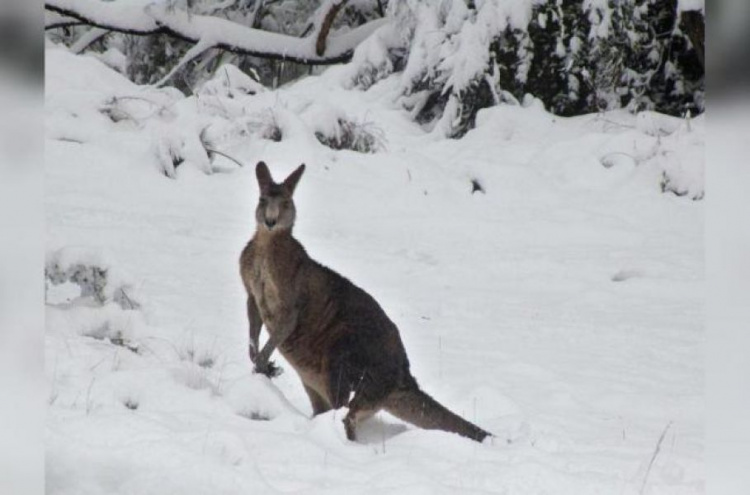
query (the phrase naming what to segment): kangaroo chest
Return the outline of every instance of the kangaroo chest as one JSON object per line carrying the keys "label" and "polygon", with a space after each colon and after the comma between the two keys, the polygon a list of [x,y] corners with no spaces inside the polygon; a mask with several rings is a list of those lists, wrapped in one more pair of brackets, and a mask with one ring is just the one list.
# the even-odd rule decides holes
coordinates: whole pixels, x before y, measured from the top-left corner
{"label": "kangaroo chest", "polygon": [[263,320],[267,325],[269,330],[273,331],[273,324],[284,307],[289,307],[288,295],[286,298],[284,292],[285,279],[268,259],[262,257],[259,259],[254,260],[251,284],[251,289],[254,296]]}
{"label": "kangaroo chest", "polygon": [[250,287],[259,309],[262,318],[270,332],[275,331],[276,324],[282,316],[284,312],[293,311],[296,306],[296,300],[299,296],[297,289],[296,257],[294,252],[289,252],[288,246],[266,245],[256,250],[253,257]]}

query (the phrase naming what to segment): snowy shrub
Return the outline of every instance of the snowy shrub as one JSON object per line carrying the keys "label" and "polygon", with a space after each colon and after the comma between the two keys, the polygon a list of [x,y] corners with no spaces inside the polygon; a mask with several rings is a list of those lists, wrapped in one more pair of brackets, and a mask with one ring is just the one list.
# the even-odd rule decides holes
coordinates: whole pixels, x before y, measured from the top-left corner
{"label": "snowy shrub", "polygon": [[385,139],[383,131],[375,124],[371,122],[359,122],[343,119],[338,119],[332,133],[324,133],[320,131],[315,132],[315,136],[321,143],[330,148],[337,150],[345,149],[363,153],[376,153],[385,149]]}
{"label": "snowy shrub", "polygon": [[280,125],[277,113],[272,107],[253,114],[243,122],[244,127],[249,135],[277,142],[281,141],[283,137],[282,127]]}
{"label": "snowy shrub", "polygon": [[145,88],[135,94],[118,94],[105,99],[98,111],[114,122],[130,121],[138,127],[146,126],[151,118],[166,121],[172,121],[178,116],[174,105],[185,98],[180,91],[172,87],[163,88]]}
{"label": "snowy shrub", "polygon": [[125,348],[134,353],[139,353],[140,347],[137,341],[137,337],[142,334],[145,326],[141,312],[123,309],[118,303],[107,303],[103,305],[91,307],[78,304],[70,307],[64,311],[65,323],[76,333],[96,340],[105,341],[113,345]]}
{"label": "snowy shrub", "polygon": [[362,118],[353,118],[347,114],[341,106],[335,103],[323,100],[313,102],[305,106],[301,116],[302,122],[306,129],[311,130],[319,142],[332,149],[339,150],[345,149],[363,153],[375,153],[385,150],[386,146],[385,134],[381,128],[374,123]]}
{"label": "snowy shrub", "polygon": [[[679,180],[674,179],[675,175],[669,174],[665,171],[662,171],[662,179],[660,183],[661,191],[665,193],[672,193],[679,197],[684,196],[688,194],[688,188],[680,186]],[[693,196],[693,200],[698,200],[703,198],[703,192],[699,195]],[[675,176],[679,178],[679,175]]]}
{"label": "snowy shrub", "polygon": [[704,176],[705,162],[704,152],[705,146],[705,119],[703,115],[695,119],[688,114],[682,119],[648,111],[639,113],[636,118],[636,129],[645,136],[649,136],[653,145],[647,147],[640,152],[631,154],[620,151],[602,157],[602,162],[605,166],[620,163],[626,158],[639,167],[643,166],[655,168],[658,174],[658,186],[662,192],[694,200],[702,200],[705,194],[705,180]]}
{"label": "snowy shrub", "polygon": [[263,139],[279,142],[285,137],[279,109],[269,107],[251,113],[247,115],[244,107],[226,107],[217,99],[203,99],[199,100],[208,110],[209,115],[221,117],[213,120],[199,132],[199,137],[205,149],[216,149],[223,142],[249,139]]}
{"label": "snowy shrub", "polygon": [[218,356],[214,342],[210,344],[195,339],[195,335],[191,335],[173,348],[181,362],[179,367],[174,370],[174,376],[177,381],[189,388],[196,390],[208,389],[214,395],[221,395],[221,377],[210,371],[217,364]]}
{"label": "snowy shrub", "polygon": [[147,130],[153,141],[152,147],[161,173],[169,178],[176,179],[176,169],[184,163],[191,164],[206,174],[211,174],[213,170],[208,153],[202,141],[201,132],[188,128],[177,127],[157,121],[149,122]]}
{"label": "snowy shrub", "polygon": [[237,414],[250,420],[255,421],[268,421],[272,419],[271,417],[261,412],[256,411],[248,409],[244,409],[237,412]]}
{"label": "snowy shrub", "polygon": [[212,368],[216,364],[217,358],[215,351],[215,349],[197,349],[195,343],[191,341],[189,344],[184,345],[178,349],[178,355],[181,360],[197,364],[200,368],[208,369]]}
{"label": "snowy shrub", "polygon": [[134,313],[125,314],[119,306],[108,305],[101,308],[92,308],[89,317],[82,321],[81,328],[81,334],[98,340],[105,340],[113,344],[127,349],[138,354],[139,346],[135,341],[135,337],[137,333],[136,327],[137,323],[134,320]]}
{"label": "snowy shrub", "polygon": [[216,364],[215,357],[209,354],[203,354],[197,358],[196,362],[200,367],[208,369],[213,367]]}
{"label": "snowy shrub", "polygon": [[[282,125],[279,121],[279,112],[271,107],[253,113],[248,116],[241,115],[241,111],[233,112],[237,109],[228,109],[236,116],[232,117],[226,116],[228,112],[226,107],[210,104],[201,108],[207,108],[209,113],[220,118],[213,119],[198,132],[198,139],[210,162],[213,163],[216,155],[222,156],[240,166],[245,166],[241,162],[220,150],[228,145],[250,139],[262,139],[277,142],[281,141],[284,136]],[[216,102],[216,98],[200,99],[201,103]],[[167,160],[165,156],[162,160]]]}
{"label": "snowy shrub", "polygon": [[407,40],[402,38],[398,33],[398,23],[386,24],[357,47],[353,55],[352,61],[348,64],[345,72],[344,87],[354,87],[364,90],[368,89],[377,82],[396,72],[403,70],[407,54]]}
{"label": "snowy shrub", "polygon": [[113,97],[105,102],[105,104],[101,107],[99,111],[113,122],[118,123],[122,121],[130,120],[130,121],[134,120],[131,114],[124,109],[120,104],[120,99]]}
{"label": "snowy shrub", "polygon": [[640,131],[647,135],[655,137],[662,137],[670,135],[678,131],[684,125],[684,120],[680,118],[676,118],[650,111],[643,111],[636,114],[636,128]]}
{"label": "snowy shrub", "polygon": [[77,248],[65,248],[48,253],[45,265],[45,280],[53,285],[59,285],[70,282],[80,287],[80,298],[91,298],[96,304],[101,305],[111,301],[126,310],[138,309],[141,305],[134,296],[134,290],[132,285],[120,271],[113,268],[111,264],[101,253]]}
{"label": "snowy shrub", "polygon": [[705,143],[703,139],[703,132],[695,132],[692,127],[705,125],[702,116],[699,121],[695,122],[687,118],[677,131],[662,140],[663,144],[660,159],[662,173],[660,185],[662,192],[674,194],[681,197],[686,197],[693,200],[702,200],[705,195],[705,181],[704,172],[705,162],[704,155]]}
{"label": "snowy shrub", "polygon": [[173,374],[176,381],[189,388],[195,390],[209,390],[213,396],[217,396],[221,395],[221,390],[218,383],[215,383],[208,374],[206,369],[191,363],[181,368],[174,370]]}
{"label": "snowy shrub", "polygon": [[246,74],[232,64],[224,64],[216,70],[213,77],[201,85],[195,95],[204,96],[219,96],[227,98],[235,98],[244,96],[253,95],[266,91],[265,87],[252,77]]}
{"label": "snowy shrub", "polygon": [[138,409],[140,404],[138,400],[132,397],[127,397],[121,400],[124,406],[128,409],[133,411]]}

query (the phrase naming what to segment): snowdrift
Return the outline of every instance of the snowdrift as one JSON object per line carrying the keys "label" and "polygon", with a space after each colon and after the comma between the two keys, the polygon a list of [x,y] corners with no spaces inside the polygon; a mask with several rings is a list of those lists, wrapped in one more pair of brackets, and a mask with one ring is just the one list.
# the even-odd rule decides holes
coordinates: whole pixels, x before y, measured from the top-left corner
{"label": "snowdrift", "polygon": [[[93,57],[76,56],[57,46],[46,47],[46,197],[49,259],[45,353],[49,412],[46,431],[48,492],[54,494],[350,493],[687,494],[704,493],[703,442],[703,178],[704,121],[610,112],[565,120],[547,113],[534,99],[481,111],[474,129],[461,140],[449,140],[416,126],[394,98],[400,87],[397,74],[376,83],[366,91],[347,89],[347,68],[337,67],[277,91],[261,90],[238,76],[189,98],[170,88],[137,87]],[[347,442],[341,421],[346,411],[334,411],[312,419],[305,394],[293,371],[278,357],[286,372],[274,381],[253,374],[246,353],[247,326],[237,260],[254,227],[255,163],[262,158],[281,177],[303,162],[309,166],[296,194],[298,221],[295,233],[314,258],[345,275],[373,295],[399,327],[416,376],[423,388],[450,408],[497,435],[493,442],[479,445],[451,434],[419,430],[382,413],[365,424],[362,443]],[[380,143],[369,153],[327,147],[315,133],[335,137],[343,121],[361,123]],[[123,305],[118,289],[138,304]],[[229,87],[233,79],[246,90]]]}

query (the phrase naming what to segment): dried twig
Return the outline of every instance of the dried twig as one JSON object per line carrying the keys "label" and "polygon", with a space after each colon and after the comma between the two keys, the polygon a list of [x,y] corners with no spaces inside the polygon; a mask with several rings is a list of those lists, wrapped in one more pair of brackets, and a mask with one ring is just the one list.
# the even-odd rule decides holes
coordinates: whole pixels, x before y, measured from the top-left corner
{"label": "dried twig", "polygon": [[217,150],[209,148],[205,148],[208,153],[211,153],[219,155],[228,159],[232,161],[241,167],[244,167],[244,164],[229,155]]}
{"label": "dried twig", "polygon": [[657,456],[660,451],[661,445],[666,435],[666,434],[672,423],[670,420],[664,429],[657,443],[650,461],[646,471],[642,485],[639,494],[643,495],[647,482],[650,472]]}

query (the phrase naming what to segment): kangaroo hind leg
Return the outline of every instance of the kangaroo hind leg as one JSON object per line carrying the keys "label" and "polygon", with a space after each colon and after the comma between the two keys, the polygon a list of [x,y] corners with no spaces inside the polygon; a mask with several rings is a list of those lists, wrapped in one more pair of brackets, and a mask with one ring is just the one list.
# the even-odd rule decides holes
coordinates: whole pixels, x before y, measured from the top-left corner
{"label": "kangaroo hind leg", "polygon": [[349,411],[343,421],[345,428],[347,439],[351,441],[356,441],[357,435],[356,433],[357,427],[361,422],[371,417],[382,408],[381,407],[369,406],[360,406],[354,403],[354,399],[349,406]]}
{"label": "kangaroo hind leg", "polygon": [[325,399],[312,388],[305,384],[303,384],[306,392],[309,398],[313,411],[313,417],[331,410],[331,406],[326,399]]}
{"label": "kangaroo hind leg", "polygon": [[355,441],[357,437],[357,428],[360,423],[371,417],[384,407],[385,398],[381,393],[375,396],[366,393],[358,392],[348,404],[349,411],[343,420],[347,437],[351,441]]}

